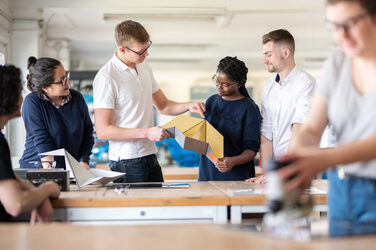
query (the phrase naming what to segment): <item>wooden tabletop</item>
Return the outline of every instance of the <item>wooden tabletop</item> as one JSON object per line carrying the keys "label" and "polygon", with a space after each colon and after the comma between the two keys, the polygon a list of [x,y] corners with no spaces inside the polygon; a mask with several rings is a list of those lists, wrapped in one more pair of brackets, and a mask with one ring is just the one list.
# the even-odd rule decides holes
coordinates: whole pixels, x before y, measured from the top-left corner
{"label": "wooden tabletop", "polygon": [[[266,203],[265,190],[264,191],[265,184],[260,184],[241,181],[223,181],[219,182],[209,182],[227,194],[230,198],[231,205],[261,205]],[[312,183],[312,189],[311,187],[313,202],[315,204],[327,204],[327,180],[313,180]]]}
{"label": "wooden tabletop", "polygon": [[[74,185],[69,192],[62,192],[59,199],[52,201],[54,208],[81,207],[97,207],[150,206],[169,206],[204,205],[261,205],[266,203],[266,199],[264,189],[264,184],[259,184],[240,181],[222,181],[220,182],[189,182],[189,188],[176,188],[172,189],[166,188],[121,189],[117,190],[99,186],[91,185],[80,190]],[[312,195],[314,204],[327,204],[327,180],[313,180],[312,185]]]}
{"label": "wooden tabletop", "polygon": [[170,166],[163,166],[162,169],[164,180],[197,180],[198,178],[199,168],[197,167],[188,167]]}
{"label": "wooden tabletop", "polygon": [[80,190],[79,191],[75,185],[69,192],[61,192],[59,199],[51,201],[55,208],[78,207],[112,207],[135,206],[168,206],[213,205],[230,205],[230,198],[223,192],[209,183],[205,182],[194,182],[189,184],[189,188],[153,188],[131,189],[117,190],[123,193],[118,192],[113,189],[107,189],[106,187],[94,186],[91,185]]}
{"label": "wooden tabletop", "polygon": [[283,250],[287,249],[294,250],[328,250],[339,249],[343,250],[362,249],[373,249],[376,243],[376,237],[370,236],[330,239],[324,238],[307,242],[298,242],[274,238],[258,233],[247,230],[241,230],[232,228],[228,225],[173,225],[121,226],[83,226],[68,224],[56,224],[31,226],[26,224],[15,223],[11,224],[0,224],[0,240],[1,248],[8,250],[23,249],[34,250],[67,249],[71,250],[102,249],[130,249],[139,250],[143,249],[164,250],[174,249],[185,250],[203,249],[208,250],[214,249],[219,250],[237,249],[246,250],[258,249],[256,250]]}

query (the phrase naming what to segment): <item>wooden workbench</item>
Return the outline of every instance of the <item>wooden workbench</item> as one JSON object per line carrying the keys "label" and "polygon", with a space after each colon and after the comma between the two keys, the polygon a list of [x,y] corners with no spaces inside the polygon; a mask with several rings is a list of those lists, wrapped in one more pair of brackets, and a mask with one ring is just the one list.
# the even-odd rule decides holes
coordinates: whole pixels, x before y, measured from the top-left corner
{"label": "wooden workbench", "polygon": [[[117,190],[91,185],[80,190],[75,186],[68,192],[62,192],[60,198],[52,201],[56,212],[55,216],[58,221],[86,222],[95,223],[142,223],[180,221],[227,223],[227,207],[230,207],[231,224],[240,224],[244,213],[264,213],[268,211],[266,204],[266,198],[263,184],[250,183],[242,181],[222,181],[220,182],[189,182],[189,188],[165,189],[167,188],[121,189]],[[312,193],[315,211],[327,211],[327,180],[313,180]]]}
{"label": "wooden workbench", "polygon": [[[230,197],[231,211],[231,224],[237,224],[241,223],[241,218],[243,213],[263,213],[267,212],[265,191],[264,189],[265,185],[263,184],[252,183],[241,181],[224,181],[220,182],[209,182],[224,192]],[[328,184],[327,180],[313,180],[312,183],[311,193],[313,200],[314,207],[314,211],[327,212],[327,189]]]}
{"label": "wooden workbench", "polygon": [[209,183],[205,182],[193,182],[189,184],[189,188],[177,188],[173,189],[165,188],[121,189],[117,190],[104,187],[94,186],[86,187],[80,190],[72,188],[70,192],[62,192],[60,198],[52,201],[56,214],[57,220],[79,222],[109,222],[124,223],[128,222],[132,223],[158,221],[177,221],[184,220],[203,221],[219,223],[227,223],[227,208],[230,204],[230,198],[224,193]]}
{"label": "wooden workbench", "polygon": [[2,249],[11,250],[21,249],[36,250],[59,250],[63,249],[76,250],[108,249],[163,250],[175,249],[184,250],[193,250],[198,249],[213,250],[226,250],[231,249],[250,250],[254,249],[261,250],[329,250],[338,249],[342,250],[365,249],[373,249],[376,243],[376,237],[372,236],[355,237],[331,239],[325,238],[320,239],[309,242],[298,242],[287,240],[283,240],[266,236],[260,233],[242,230],[230,229],[228,225],[168,225],[158,226],[154,225],[142,226],[81,226],[69,224],[59,224],[31,226],[24,224],[15,223],[13,224],[0,224],[0,243]]}

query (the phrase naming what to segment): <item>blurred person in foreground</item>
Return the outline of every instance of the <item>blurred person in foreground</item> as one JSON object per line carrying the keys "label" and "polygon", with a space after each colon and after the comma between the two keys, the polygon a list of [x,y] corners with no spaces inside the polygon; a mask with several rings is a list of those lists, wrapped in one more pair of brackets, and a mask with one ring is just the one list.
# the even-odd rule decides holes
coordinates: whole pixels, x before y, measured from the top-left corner
{"label": "blurred person in foreground", "polygon": [[[354,235],[376,233],[376,107],[376,0],[327,0],[326,9],[326,21],[334,40],[340,47],[324,64],[308,116],[301,129],[291,143],[289,153],[279,158],[280,161],[293,163],[279,171],[280,176],[286,180],[285,191],[298,188],[302,191],[310,185],[311,180],[316,174],[329,169],[329,192],[328,196],[329,210],[329,232],[330,236]],[[338,143],[337,147],[330,149],[319,149],[318,147],[324,128],[329,124],[334,128]]]}

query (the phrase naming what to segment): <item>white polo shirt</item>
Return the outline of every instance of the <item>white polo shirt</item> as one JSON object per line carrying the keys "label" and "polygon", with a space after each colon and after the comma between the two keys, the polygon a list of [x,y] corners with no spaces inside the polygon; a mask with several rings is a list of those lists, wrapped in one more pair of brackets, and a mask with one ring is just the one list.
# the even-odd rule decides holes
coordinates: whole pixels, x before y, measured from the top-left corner
{"label": "white polo shirt", "polygon": [[[108,62],[100,69],[95,78],[93,84],[94,109],[113,109],[112,124],[123,128],[149,128],[154,126],[154,120],[152,96],[159,88],[149,65],[145,62],[136,65],[137,71],[127,66],[114,54],[110,61]],[[109,159],[116,161],[124,159],[131,159],[157,153],[157,149],[154,142],[146,139],[141,139],[130,141],[109,141]]]}
{"label": "white polo shirt", "polygon": [[314,87],[315,79],[307,73],[295,67],[283,82],[279,84],[279,75],[268,80],[264,86],[262,96],[262,114],[263,118],[262,122],[261,131],[262,135],[273,142],[273,154],[277,157],[287,152],[289,143],[292,133],[292,125],[296,123],[303,123],[309,108]]}

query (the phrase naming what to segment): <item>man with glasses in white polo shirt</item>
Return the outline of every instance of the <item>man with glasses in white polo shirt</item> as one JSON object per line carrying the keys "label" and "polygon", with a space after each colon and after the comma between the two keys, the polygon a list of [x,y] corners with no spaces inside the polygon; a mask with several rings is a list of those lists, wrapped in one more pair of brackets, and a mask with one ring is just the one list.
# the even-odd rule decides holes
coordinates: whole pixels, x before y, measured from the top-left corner
{"label": "man with glasses in white polo shirt", "polygon": [[[280,29],[269,32],[263,36],[263,49],[264,61],[270,73],[277,73],[277,75],[269,79],[264,86],[262,96],[262,121],[260,141],[261,141],[260,149],[261,159],[264,163],[273,156],[277,158],[288,151],[289,142],[304,121],[306,115],[308,111],[310,104],[315,82],[314,78],[307,73],[297,68],[294,58],[295,46],[295,42],[293,36],[286,30]],[[266,179],[264,175],[248,179],[248,182],[265,183]]]}
{"label": "man with glasses in white polo shirt", "polygon": [[157,151],[155,142],[171,136],[167,130],[154,125],[153,104],[162,114],[171,115],[177,115],[189,111],[198,113],[204,118],[205,104],[201,102],[193,102],[179,103],[167,99],[155,80],[151,68],[144,59],[149,55],[148,50],[152,43],[149,34],[141,24],[135,21],[127,20],[115,26],[115,38],[118,49],[109,62],[100,69],[95,78],[93,84],[95,128],[98,138],[104,140],[109,140],[109,163],[111,170],[126,173],[125,177],[117,180],[117,182],[163,182],[162,172],[155,155]]}

